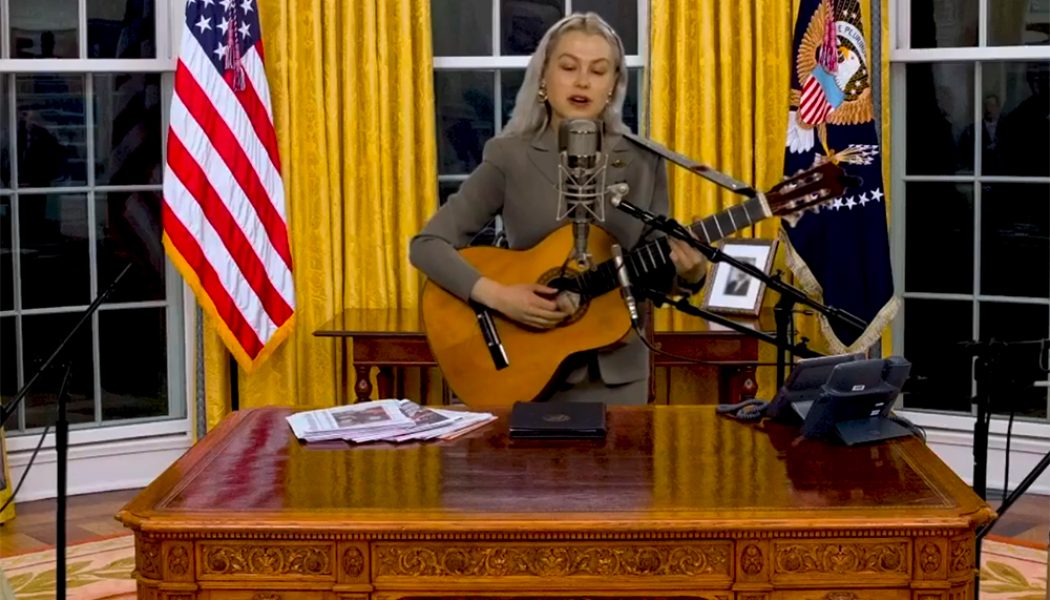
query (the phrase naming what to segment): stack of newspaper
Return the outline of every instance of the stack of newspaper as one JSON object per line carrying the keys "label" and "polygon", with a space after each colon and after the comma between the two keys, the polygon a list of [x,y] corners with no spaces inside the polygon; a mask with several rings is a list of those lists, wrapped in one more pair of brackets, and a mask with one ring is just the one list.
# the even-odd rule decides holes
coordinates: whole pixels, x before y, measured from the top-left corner
{"label": "stack of newspaper", "polygon": [[390,399],[295,413],[286,418],[297,438],[307,441],[342,440],[358,443],[377,441],[398,442],[435,439],[449,440],[462,435],[496,419],[494,415],[486,413],[446,410],[421,406],[409,400],[394,400]]}

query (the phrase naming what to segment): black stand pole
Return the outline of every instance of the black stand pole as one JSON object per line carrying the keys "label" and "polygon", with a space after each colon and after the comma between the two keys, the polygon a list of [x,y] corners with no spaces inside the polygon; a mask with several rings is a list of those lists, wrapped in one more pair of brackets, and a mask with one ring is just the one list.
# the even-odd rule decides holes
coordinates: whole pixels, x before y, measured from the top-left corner
{"label": "black stand pole", "polygon": [[794,321],[793,317],[794,305],[793,299],[787,295],[781,295],[774,309],[774,314],[776,327],[777,341],[776,390],[779,390],[784,384],[787,366],[791,358],[788,354],[788,345],[794,343]]}
{"label": "black stand pole", "polygon": [[56,598],[61,599],[66,598],[66,530],[67,498],[67,469],[69,425],[67,411],[67,384],[71,372],[72,362],[67,362],[58,397],[58,414],[55,427],[56,463],[56,491],[57,495],[56,522]]}
{"label": "black stand pole", "polygon": [[[1049,340],[1007,342],[994,340],[964,343],[976,357],[974,374],[976,382],[976,418],[973,449],[973,490],[981,499],[987,500],[987,474],[989,433],[993,403],[996,397],[1009,397],[1047,374],[1046,366],[1039,358],[1035,360],[1016,354],[1007,356],[1007,349],[1011,347],[1018,350],[1026,346],[1038,345],[1038,353],[1043,354]],[[1050,465],[1049,451],[1018,486],[1007,495],[996,511],[996,517],[976,532],[975,561],[978,568],[975,578],[975,598],[979,591],[981,546],[983,538],[987,535],[998,521],[1041,475]]]}
{"label": "black stand pole", "polygon": [[[58,598],[65,598],[66,582],[66,509],[68,438],[69,427],[67,411],[66,390],[71,369],[71,364],[67,362],[58,397],[58,414],[55,426],[56,468],[56,593]],[[12,401],[0,408],[0,426],[4,425],[11,416],[17,412],[19,405],[28,393],[31,387],[64,351],[68,344],[114,290],[120,281],[131,268],[132,263],[128,263],[116,277],[94,300],[59,345],[17,393]]]}
{"label": "black stand pole", "polygon": [[990,379],[993,374],[993,358],[982,352],[975,362],[976,396],[976,420],[974,434],[973,457],[973,476],[972,487],[975,493],[983,500],[987,500],[987,474],[988,440],[991,417],[989,393],[994,384]]}

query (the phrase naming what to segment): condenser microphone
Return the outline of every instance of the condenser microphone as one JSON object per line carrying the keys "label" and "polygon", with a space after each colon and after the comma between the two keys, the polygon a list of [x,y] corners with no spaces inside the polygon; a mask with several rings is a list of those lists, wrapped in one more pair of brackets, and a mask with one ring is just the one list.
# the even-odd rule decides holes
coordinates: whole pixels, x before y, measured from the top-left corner
{"label": "condenser microphone", "polygon": [[634,296],[626,265],[624,261],[621,247],[617,244],[613,244],[611,248],[613,259],[613,264],[620,287],[622,296],[627,307],[632,326],[635,330],[640,330],[641,324],[637,303]]}
{"label": "condenser microphone", "polygon": [[587,247],[590,223],[605,221],[604,193],[607,157],[601,151],[601,129],[598,121],[587,119],[573,119],[562,122],[559,128],[559,150],[558,205],[557,220],[571,219],[573,224],[574,246],[571,258],[580,270],[586,270],[595,266]]}

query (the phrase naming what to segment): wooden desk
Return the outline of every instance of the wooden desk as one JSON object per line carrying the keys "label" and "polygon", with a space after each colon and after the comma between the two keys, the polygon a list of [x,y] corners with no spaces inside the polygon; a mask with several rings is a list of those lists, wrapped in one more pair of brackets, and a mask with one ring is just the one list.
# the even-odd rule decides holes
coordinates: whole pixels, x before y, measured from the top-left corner
{"label": "wooden desk", "polygon": [[294,439],[284,419],[289,409],[269,408],[233,413],[116,515],[135,534],[138,595],[146,600],[390,600],[437,598],[635,597],[722,600],[963,600],[973,597],[975,528],[991,520],[993,511],[916,438],[851,449],[812,441],[792,445],[798,429],[772,425],[760,428],[717,417],[710,406],[612,407],[606,441],[510,441],[503,419],[457,440],[439,443],[350,447],[338,442],[306,446]]}
{"label": "wooden desk", "polygon": [[[418,309],[348,309],[314,331],[314,336],[338,338],[342,346],[343,355],[347,357],[352,342],[355,379],[353,387],[356,401],[371,400],[373,389],[370,378],[371,370],[376,367],[379,397],[392,398],[393,369],[405,367],[437,367],[427,343]],[[758,340],[698,318],[661,308],[654,313],[654,345],[671,353],[702,361],[721,361],[726,363],[719,368],[719,401],[735,401],[745,386],[755,382],[754,367],[748,363],[758,360]],[[652,358],[654,367],[683,366],[693,363],[656,354]],[[771,314],[763,314],[761,319],[740,321],[767,332],[773,330]],[[341,366],[340,379],[343,404],[349,402],[348,369]]]}

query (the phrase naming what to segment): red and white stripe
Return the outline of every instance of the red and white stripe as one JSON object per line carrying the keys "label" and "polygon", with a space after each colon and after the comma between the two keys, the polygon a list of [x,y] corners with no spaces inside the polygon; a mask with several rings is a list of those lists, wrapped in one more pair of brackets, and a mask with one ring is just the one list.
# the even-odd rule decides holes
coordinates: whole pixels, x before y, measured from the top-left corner
{"label": "red and white stripe", "polygon": [[245,68],[244,89],[234,90],[231,71],[222,76],[186,26],[183,30],[181,53],[176,72],[167,147],[167,167],[164,180],[163,226],[171,247],[193,273],[199,292],[206,294],[223,326],[230,332],[248,361],[256,359],[279,329],[291,319],[296,307],[283,182],[269,92],[258,42],[241,57]]}
{"label": "red and white stripe", "polygon": [[799,117],[801,122],[812,125],[823,123],[829,113],[833,110],[833,106],[828,102],[822,87],[816,77],[810,76],[803,85],[799,108]]}

